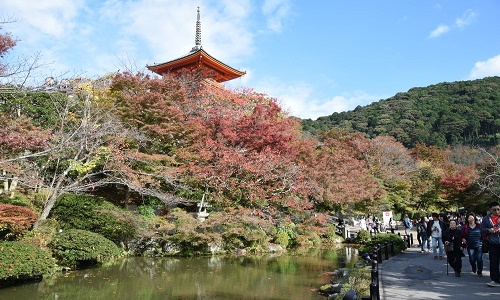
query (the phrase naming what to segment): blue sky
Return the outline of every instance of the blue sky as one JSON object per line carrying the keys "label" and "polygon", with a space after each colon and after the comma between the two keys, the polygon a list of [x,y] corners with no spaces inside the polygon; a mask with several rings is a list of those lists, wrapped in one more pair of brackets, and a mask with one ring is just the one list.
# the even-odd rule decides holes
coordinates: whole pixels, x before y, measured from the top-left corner
{"label": "blue sky", "polygon": [[276,98],[291,115],[311,119],[353,109],[394,95],[414,87],[422,87],[437,83],[482,78],[488,76],[500,76],[500,0],[446,0],[441,1],[401,0],[372,1],[348,0],[307,1],[303,0],[126,0],[0,0],[0,15],[3,20],[17,20],[2,25],[2,32],[10,32],[20,40],[9,56],[10,60],[39,53],[47,65],[35,74],[41,78],[51,76],[59,78],[77,76],[94,78],[107,73],[126,69],[145,70],[145,65],[168,61],[188,53],[195,44],[196,9],[199,5],[201,13],[202,46],[208,53],[234,68],[248,72],[243,78],[226,83],[231,89],[242,85]]}

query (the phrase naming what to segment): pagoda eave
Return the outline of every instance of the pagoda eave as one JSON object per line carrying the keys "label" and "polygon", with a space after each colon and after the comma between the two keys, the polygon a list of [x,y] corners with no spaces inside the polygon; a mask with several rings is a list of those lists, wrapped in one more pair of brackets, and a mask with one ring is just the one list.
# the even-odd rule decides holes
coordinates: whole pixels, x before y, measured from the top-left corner
{"label": "pagoda eave", "polygon": [[221,62],[210,55],[202,49],[199,50],[177,59],[165,63],[149,66],[146,67],[151,71],[163,76],[169,74],[174,74],[183,69],[188,69],[203,68],[210,71],[214,71],[215,75],[213,79],[218,82],[222,82],[238,78],[246,74],[246,73],[233,68]]}

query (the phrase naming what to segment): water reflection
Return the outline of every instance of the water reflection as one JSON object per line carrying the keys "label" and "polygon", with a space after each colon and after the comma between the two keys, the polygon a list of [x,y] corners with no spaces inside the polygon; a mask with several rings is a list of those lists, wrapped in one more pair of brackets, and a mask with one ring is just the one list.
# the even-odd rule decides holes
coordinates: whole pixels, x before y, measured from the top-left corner
{"label": "water reflection", "polygon": [[330,272],[337,268],[354,265],[357,258],[356,250],[349,247],[330,250],[313,249],[277,256],[259,256],[183,258],[127,258],[114,263],[93,269],[72,272],[44,278],[42,282],[14,287],[0,289],[0,299],[162,299],[194,299],[198,300],[241,299],[325,299],[317,293],[316,289],[330,280]]}

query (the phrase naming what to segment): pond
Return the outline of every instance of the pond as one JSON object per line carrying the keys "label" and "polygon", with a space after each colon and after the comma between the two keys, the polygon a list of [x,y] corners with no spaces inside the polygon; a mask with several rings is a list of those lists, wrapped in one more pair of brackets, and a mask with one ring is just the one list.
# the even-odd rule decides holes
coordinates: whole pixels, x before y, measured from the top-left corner
{"label": "pond", "polygon": [[339,268],[353,266],[358,258],[357,249],[346,247],[334,249],[317,249],[278,255],[252,256],[222,256],[187,258],[127,258],[95,268],[56,274],[52,276],[45,276],[41,282],[22,285],[0,289],[0,299],[54,299],[58,300],[75,299],[190,299],[203,300],[236,299],[240,300],[253,299],[298,299],[302,300],[313,299],[327,299],[318,293],[317,289],[331,280],[331,271]]}

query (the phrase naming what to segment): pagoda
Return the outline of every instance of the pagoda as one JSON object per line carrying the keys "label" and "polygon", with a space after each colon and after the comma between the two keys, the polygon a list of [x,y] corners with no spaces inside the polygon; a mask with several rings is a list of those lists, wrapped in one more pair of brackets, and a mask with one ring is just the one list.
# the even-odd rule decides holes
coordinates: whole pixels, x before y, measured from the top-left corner
{"label": "pagoda", "polygon": [[207,53],[201,46],[201,32],[200,11],[198,6],[197,15],[195,45],[188,54],[173,60],[163,63],[156,64],[146,67],[151,71],[160,75],[165,76],[169,74],[176,74],[183,70],[193,70],[200,67],[210,77],[205,79],[211,79],[216,82],[219,83],[238,78],[246,74],[246,72],[240,71],[225,64]]}

